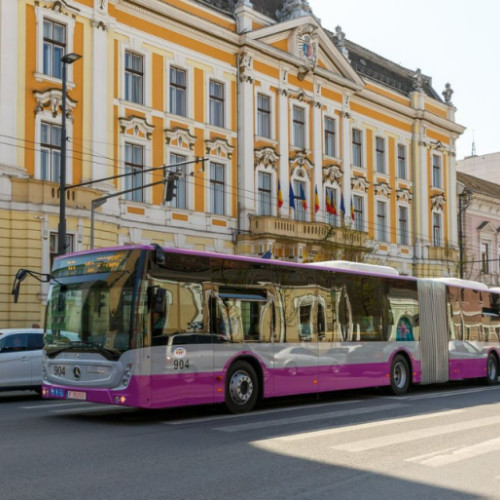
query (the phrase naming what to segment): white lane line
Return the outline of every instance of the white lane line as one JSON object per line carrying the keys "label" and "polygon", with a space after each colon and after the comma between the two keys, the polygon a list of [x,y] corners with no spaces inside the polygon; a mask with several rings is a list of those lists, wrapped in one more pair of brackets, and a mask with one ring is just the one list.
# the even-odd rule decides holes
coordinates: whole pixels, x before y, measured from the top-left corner
{"label": "white lane line", "polygon": [[330,448],[343,451],[352,452],[358,452],[406,443],[412,441],[439,436],[472,429],[476,429],[479,427],[500,424],[500,416],[490,417],[455,423],[450,423],[443,425],[412,431],[408,431],[389,435],[332,446]]}
{"label": "white lane line", "polygon": [[[496,390],[500,390],[500,387],[486,387],[484,388],[479,388],[471,389],[459,390],[452,392],[447,391],[445,392],[439,392],[430,394],[414,395],[398,396],[397,399],[406,401],[426,399],[440,398],[445,397],[460,396],[466,394],[476,393],[489,391]],[[394,399],[394,396],[384,396],[383,399]]]}
{"label": "white lane line", "polygon": [[335,428],[296,434],[275,438],[274,441],[281,441],[288,442],[320,437],[328,436],[367,429],[374,428],[381,426],[396,425],[404,423],[447,416],[464,413],[464,410],[450,410],[427,414],[423,414],[414,416],[391,419],[380,421],[370,422],[344,427],[337,427]]}
{"label": "white lane line", "polygon": [[457,462],[500,450],[500,438],[497,438],[473,445],[459,448],[453,448],[436,452],[431,454],[413,457],[403,461],[412,462],[431,467],[439,467],[455,463]]}
{"label": "white lane line", "polygon": [[[166,425],[177,425],[208,422],[216,420],[220,422],[220,421],[240,419],[245,419],[258,416],[285,412],[294,411],[307,408],[312,406],[309,406],[300,405],[276,409],[253,412],[248,413],[223,416],[204,417],[167,421],[161,422]],[[347,401],[343,401],[331,403],[319,404],[314,406],[315,409],[319,409],[329,407],[361,402],[364,400],[351,400]]]}
{"label": "white lane line", "polygon": [[75,406],[80,405],[78,406],[86,405],[90,405],[93,403],[75,402],[73,403],[48,403],[30,406],[23,406],[20,408],[25,409],[41,409],[58,407],[71,406]]}
{"label": "white lane line", "polygon": [[408,406],[398,403],[384,405],[372,406],[361,408],[345,410],[340,410],[311,415],[306,415],[282,419],[268,420],[244,424],[230,425],[223,427],[218,427],[214,429],[223,432],[235,432],[259,429],[261,428],[280,427],[293,424],[323,420],[332,419],[349,416],[356,416],[370,413],[371,414],[376,412],[403,408]]}

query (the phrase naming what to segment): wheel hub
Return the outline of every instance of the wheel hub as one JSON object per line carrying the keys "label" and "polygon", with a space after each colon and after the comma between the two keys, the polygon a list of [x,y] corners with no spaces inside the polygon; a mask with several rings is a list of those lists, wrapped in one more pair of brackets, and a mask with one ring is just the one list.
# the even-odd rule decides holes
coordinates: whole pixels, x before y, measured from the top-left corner
{"label": "wheel hub", "polygon": [[251,379],[247,373],[243,372],[236,372],[232,377],[229,386],[229,391],[231,398],[233,402],[240,405],[245,403],[249,400],[252,395],[253,391],[253,384]]}

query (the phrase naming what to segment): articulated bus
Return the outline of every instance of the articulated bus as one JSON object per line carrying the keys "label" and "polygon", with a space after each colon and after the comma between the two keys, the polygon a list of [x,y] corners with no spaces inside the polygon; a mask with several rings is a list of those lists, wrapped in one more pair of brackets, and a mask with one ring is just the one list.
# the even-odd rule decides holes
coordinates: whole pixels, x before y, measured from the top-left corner
{"label": "articulated bus", "polygon": [[223,402],[232,413],[248,412],[263,398],[360,388],[387,386],[396,396],[406,393],[411,384],[426,384],[473,378],[483,379],[486,384],[497,384],[500,349],[500,296],[479,283],[448,279],[419,279],[403,277],[389,267],[337,262],[301,264],[141,245],[135,245],[67,254],[55,259],[46,313],[42,397],[79,400],[144,408],[163,408]]}

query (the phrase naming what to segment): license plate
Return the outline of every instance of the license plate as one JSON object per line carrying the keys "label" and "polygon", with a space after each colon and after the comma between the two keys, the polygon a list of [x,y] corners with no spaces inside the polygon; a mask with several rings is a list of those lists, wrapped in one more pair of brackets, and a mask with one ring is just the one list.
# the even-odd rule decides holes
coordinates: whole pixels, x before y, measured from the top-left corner
{"label": "license plate", "polygon": [[81,391],[75,391],[69,390],[67,394],[67,399],[84,400],[86,400],[86,393]]}

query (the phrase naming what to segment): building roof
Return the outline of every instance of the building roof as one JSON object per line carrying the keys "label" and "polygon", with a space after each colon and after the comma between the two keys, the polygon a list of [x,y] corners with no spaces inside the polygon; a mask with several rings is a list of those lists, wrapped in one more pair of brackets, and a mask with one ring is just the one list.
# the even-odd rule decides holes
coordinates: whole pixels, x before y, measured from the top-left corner
{"label": "building roof", "polygon": [[[348,58],[352,67],[361,77],[377,82],[407,96],[414,90],[415,77],[416,71],[401,66],[345,38],[343,42],[348,52]],[[279,23],[287,3],[289,8],[299,9],[302,16],[309,11],[313,14],[307,1],[303,0],[295,2],[295,7],[290,7],[291,2],[287,0],[251,0],[254,9]],[[216,8],[232,15],[239,0],[197,0],[200,2]],[[442,102],[440,95],[433,89],[431,77],[421,74],[422,89],[429,97]],[[338,39],[334,33],[324,28],[326,33],[335,45]]]}
{"label": "building roof", "polygon": [[489,196],[500,199],[500,184],[495,183],[491,182],[466,174],[462,172],[457,172],[457,181],[463,184],[470,190],[474,193],[481,194]]}

